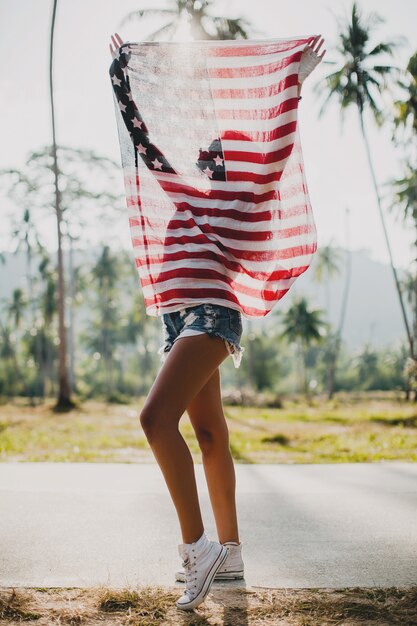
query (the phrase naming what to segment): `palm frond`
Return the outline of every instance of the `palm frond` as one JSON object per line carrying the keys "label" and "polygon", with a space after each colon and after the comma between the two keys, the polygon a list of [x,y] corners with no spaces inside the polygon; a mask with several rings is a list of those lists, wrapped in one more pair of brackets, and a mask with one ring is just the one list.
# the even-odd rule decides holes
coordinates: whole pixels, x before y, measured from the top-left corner
{"label": "palm frond", "polygon": [[412,76],[417,83],[417,52],[411,56],[407,65],[407,70]]}
{"label": "palm frond", "polygon": [[368,56],[375,56],[384,53],[391,55],[393,54],[394,49],[396,45],[394,42],[381,42],[375,46],[372,50],[368,52]]}
{"label": "palm frond", "polygon": [[374,116],[376,122],[379,127],[381,127],[384,121],[384,117],[383,112],[380,108],[376,102],[369,89],[369,82],[364,84],[364,90],[366,97],[366,101],[370,108]]}
{"label": "palm frond", "polygon": [[248,29],[250,25],[248,21],[243,18],[232,19],[219,16],[206,16],[214,25],[216,29],[218,38],[223,39],[230,38],[234,39],[238,37],[235,36],[238,35],[243,39],[248,39]]}
{"label": "palm frond", "polygon": [[388,74],[396,70],[397,70],[398,72],[399,68],[395,66],[378,65],[374,65],[371,70],[379,74],[384,75]]}

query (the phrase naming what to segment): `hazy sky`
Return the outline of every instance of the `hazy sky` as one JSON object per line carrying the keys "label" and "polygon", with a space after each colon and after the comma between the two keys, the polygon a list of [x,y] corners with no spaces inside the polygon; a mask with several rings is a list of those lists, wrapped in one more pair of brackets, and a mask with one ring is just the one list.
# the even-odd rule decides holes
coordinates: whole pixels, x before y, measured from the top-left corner
{"label": "hazy sky", "polygon": [[[108,72],[111,59],[108,49],[109,35],[117,29],[124,40],[140,41],[165,19],[133,21],[121,28],[120,21],[130,11],[140,8],[168,5],[165,0],[59,0],[55,33],[55,51],[54,72],[58,143],[94,150],[119,162],[120,157],[112,90]],[[342,127],[337,104],[332,104],[322,119],[318,118],[318,101],[311,88],[330,68],[322,64],[304,84],[300,116],[300,125],[307,179],[318,232],[318,246],[330,242],[345,245],[345,207],[350,209],[350,248],[368,248],[374,258],[386,262],[388,257],[370,179],[356,111],[348,112]],[[49,34],[52,0],[0,0],[0,54],[4,61],[0,97],[0,167],[21,167],[29,152],[40,148],[51,141],[48,74]],[[321,33],[326,40],[327,59],[331,61],[337,32],[335,15],[343,16],[351,6],[350,0],[229,0],[213,4],[218,14],[227,6],[228,16],[246,16],[257,29],[253,38],[299,36]],[[417,48],[417,0],[361,0],[360,5],[364,12],[376,11],[387,20],[378,27],[377,39],[386,39],[402,34],[408,41],[396,55],[395,63],[404,66],[409,57]],[[378,180],[382,183],[399,174],[400,151],[392,145],[390,130],[377,131],[369,117],[367,124]],[[405,268],[413,257],[410,248],[414,232],[407,233],[401,223],[387,215],[396,264]],[[125,247],[130,245],[127,216],[118,233],[112,233],[113,242],[122,242]],[[0,248],[9,249],[4,225],[0,233]],[[54,244],[54,230],[49,239]],[[2,207],[10,206],[2,200]]]}

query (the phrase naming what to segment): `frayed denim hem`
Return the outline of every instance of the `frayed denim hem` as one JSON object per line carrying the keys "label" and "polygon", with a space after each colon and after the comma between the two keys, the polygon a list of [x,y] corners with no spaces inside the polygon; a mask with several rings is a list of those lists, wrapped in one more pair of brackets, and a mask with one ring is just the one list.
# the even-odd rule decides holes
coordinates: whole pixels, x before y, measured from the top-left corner
{"label": "frayed denim hem", "polygon": [[217,336],[224,340],[227,349],[229,353],[232,358],[233,362],[235,368],[240,368],[241,361],[245,348],[241,346],[238,342],[233,342],[217,331],[208,331],[209,336]]}
{"label": "frayed denim hem", "polygon": [[237,344],[232,343],[227,340],[224,341],[226,341],[226,345],[230,355],[231,355],[233,362],[235,368],[239,368],[241,363],[241,361],[245,348]]}
{"label": "frayed denim hem", "polygon": [[[235,368],[239,368],[241,363],[242,358],[245,348],[238,343],[232,342],[217,331],[206,331],[211,336],[217,336],[221,338],[225,342],[228,352],[232,358],[233,362]],[[165,344],[159,348],[158,353],[161,358],[161,363],[164,363],[173,344],[172,343],[169,347]]]}

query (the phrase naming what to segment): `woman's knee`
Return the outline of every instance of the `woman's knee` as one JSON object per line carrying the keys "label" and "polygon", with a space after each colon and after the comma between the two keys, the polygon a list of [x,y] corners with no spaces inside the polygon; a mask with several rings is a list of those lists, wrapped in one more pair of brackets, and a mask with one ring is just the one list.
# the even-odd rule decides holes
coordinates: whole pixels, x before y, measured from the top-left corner
{"label": "woman's knee", "polygon": [[229,440],[227,432],[215,429],[201,427],[194,430],[201,452],[204,454],[209,454],[220,449],[229,450]]}
{"label": "woman's knee", "polygon": [[172,428],[178,428],[178,420],[175,419],[175,416],[166,414],[166,411],[161,407],[159,407],[155,404],[151,403],[144,406],[139,415],[139,420],[146,437],[149,439],[157,433],[160,433],[163,429]]}
{"label": "woman's knee", "polygon": [[141,409],[139,416],[139,421],[142,428],[145,434],[147,434],[150,430],[152,426],[153,422],[153,417],[148,409],[144,408]]}

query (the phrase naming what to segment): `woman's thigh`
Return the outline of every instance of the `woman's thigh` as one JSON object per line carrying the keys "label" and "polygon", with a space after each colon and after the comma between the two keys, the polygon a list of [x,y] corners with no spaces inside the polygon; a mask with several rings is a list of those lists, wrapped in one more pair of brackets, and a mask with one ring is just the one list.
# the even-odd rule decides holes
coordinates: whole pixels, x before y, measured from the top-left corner
{"label": "woman's thigh", "polygon": [[223,410],[221,391],[221,385],[220,368],[218,367],[200,391],[191,401],[187,407],[187,412],[197,437],[201,436],[203,439],[205,434],[213,435],[212,434],[228,436],[228,429]]}
{"label": "woman's thigh", "polygon": [[157,376],[146,399],[141,415],[153,420],[178,423],[182,415],[192,401],[207,383],[215,371],[229,354],[224,341],[219,337],[211,337],[206,333],[198,335],[183,337],[175,342]]}

